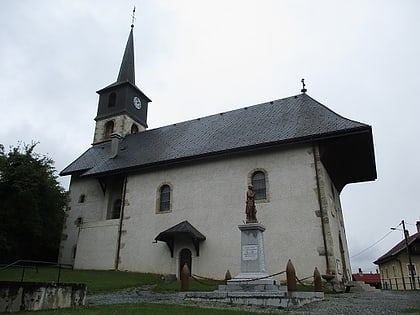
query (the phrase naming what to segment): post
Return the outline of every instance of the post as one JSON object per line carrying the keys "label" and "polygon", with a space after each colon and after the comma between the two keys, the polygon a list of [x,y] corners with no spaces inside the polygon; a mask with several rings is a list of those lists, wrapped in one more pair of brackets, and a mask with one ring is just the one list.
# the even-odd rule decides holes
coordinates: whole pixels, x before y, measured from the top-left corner
{"label": "post", "polygon": [[58,272],[57,279],[57,283],[60,283],[61,269],[61,264],[58,264]]}
{"label": "post", "polygon": [[22,266],[21,283],[22,281],[23,283],[25,271],[25,266]]}
{"label": "post", "polygon": [[189,289],[189,281],[190,271],[188,267],[187,263],[185,263],[182,269],[181,274],[181,291],[188,291]]}
{"label": "post", "polygon": [[226,285],[228,283],[226,282],[232,279],[231,274],[229,270],[227,270],[225,274],[225,276],[224,281]]}
{"label": "post", "polygon": [[314,280],[314,291],[317,292],[323,292],[322,285],[321,275],[320,274],[316,266],[313,274]]}
{"label": "post", "polygon": [[409,277],[411,274],[412,289],[415,290],[416,288],[415,283],[415,279],[413,270],[413,266],[411,256],[411,252],[409,248],[408,239],[405,227],[405,223],[403,219],[402,221],[403,229],[404,232],[405,242],[406,245],[409,262]]}
{"label": "post", "polygon": [[295,270],[293,265],[290,259],[289,260],[286,267],[286,274],[287,288],[288,292],[297,291],[296,276]]}

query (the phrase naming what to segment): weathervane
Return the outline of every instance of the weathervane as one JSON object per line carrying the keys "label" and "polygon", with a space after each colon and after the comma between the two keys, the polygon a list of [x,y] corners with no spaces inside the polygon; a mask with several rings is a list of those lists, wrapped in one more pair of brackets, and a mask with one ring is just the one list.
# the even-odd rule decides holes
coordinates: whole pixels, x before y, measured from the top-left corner
{"label": "weathervane", "polygon": [[304,77],[303,79],[302,77],[301,82],[303,86],[303,88],[301,90],[302,93],[306,93],[307,91],[308,90],[304,87],[306,86],[304,82]]}
{"label": "weathervane", "polygon": [[134,28],[135,15],[135,11],[136,7],[134,5],[132,16],[132,21],[131,28]]}

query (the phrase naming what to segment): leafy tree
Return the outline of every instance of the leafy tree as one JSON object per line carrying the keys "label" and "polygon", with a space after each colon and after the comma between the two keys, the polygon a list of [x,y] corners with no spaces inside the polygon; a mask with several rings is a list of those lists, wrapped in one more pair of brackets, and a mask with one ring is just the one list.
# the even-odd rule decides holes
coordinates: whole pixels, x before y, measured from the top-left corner
{"label": "leafy tree", "polygon": [[66,194],[63,188],[58,183],[53,160],[46,156],[40,156],[34,152],[35,142],[30,145],[20,145],[10,148],[9,152],[5,152],[4,146],[0,144],[0,260],[4,263],[9,263],[14,260],[21,259],[56,261],[59,247],[64,214],[64,208],[66,204]]}

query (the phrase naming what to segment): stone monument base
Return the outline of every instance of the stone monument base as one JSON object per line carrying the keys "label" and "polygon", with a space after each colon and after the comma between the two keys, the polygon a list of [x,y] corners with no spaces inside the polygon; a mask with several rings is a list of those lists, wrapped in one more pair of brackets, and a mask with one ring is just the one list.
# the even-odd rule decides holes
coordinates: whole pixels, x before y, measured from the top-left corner
{"label": "stone monument base", "polygon": [[217,302],[235,304],[269,306],[270,307],[290,309],[296,308],[308,303],[324,299],[324,292],[287,292],[286,288],[276,284],[276,280],[270,277],[266,271],[265,264],[263,232],[265,231],[265,227],[258,223],[249,223],[238,226],[241,231],[241,272],[235,277],[228,281],[226,285],[220,285],[218,290],[211,292],[190,292],[182,293],[184,300],[200,302]]}
{"label": "stone monument base", "polygon": [[223,303],[245,305],[255,305],[269,307],[288,309],[295,309],[309,303],[324,300],[324,292],[290,292],[282,291],[274,292],[270,291],[256,292],[243,291],[232,292],[228,291],[221,286],[218,291],[210,292],[188,292],[180,293],[182,300],[204,303],[212,303],[216,302]]}

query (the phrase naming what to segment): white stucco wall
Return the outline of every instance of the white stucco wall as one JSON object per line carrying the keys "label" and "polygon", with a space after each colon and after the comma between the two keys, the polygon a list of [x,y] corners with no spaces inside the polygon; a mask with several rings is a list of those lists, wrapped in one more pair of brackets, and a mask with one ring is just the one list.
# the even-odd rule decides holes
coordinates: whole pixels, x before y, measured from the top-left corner
{"label": "white stucco wall", "polygon": [[79,235],[75,262],[74,267],[77,269],[90,269],[111,270],[115,268],[115,263],[117,247],[119,219],[110,220],[93,222],[83,224],[80,229]]}
{"label": "white stucco wall", "polygon": [[[62,240],[60,246],[60,251],[59,262],[67,264],[73,264],[74,260],[73,255],[73,251],[78,241],[79,228],[81,225],[77,222],[80,217],[83,223],[90,222],[95,222],[104,219],[104,194],[97,179],[83,179],[73,176],[70,183],[69,200],[69,205],[65,215],[65,220],[62,235]],[[80,203],[80,198],[83,194],[85,196],[84,201]]]}
{"label": "white stucco wall", "polygon": [[[179,253],[182,248],[189,247],[193,254],[193,273],[222,279],[228,268],[234,276],[240,271],[240,232],[237,226],[245,220],[245,205],[248,176],[253,170],[264,169],[268,175],[268,202],[257,203],[257,219],[268,228],[264,234],[268,273],[275,273],[285,269],[288,259],[292,259],[299,278],[304,278],[312,274],[315,267],[325,273],[325,256],[319,255],[318,248],[323,246],[321,227],[321,219],[315,214],[319,208],[312,150],[310,147],[297,147],[287,150],[273,150],[260,154],[244,155],[164,169],[157,171],[130,176],[127,181],[126,200],[122,240],[120,256],[121,260],[120,269],[161,273],[178,273]],[[186,219],[208,238],[200,244],[200,254],[198,258],[192,245],[176,243],[174,259],[170,257],[169,249],[165,243],[153,243],[154,238],[161,232],[185,220]],[[156,214],[156,199],[157,189],[163,183],[170,183],[172,187],[172,211],[168,213]]]}
{"label": "white stucco wall", "polygon": [[[222,279],[228,268],[233,276],[240,272],[240,232],[237,226],[245,221],[246,191],[250,175],[257,170],[263,170],[267,175],[267,200],[257,202],[257,219],[267,227],[264,234],[267,272],[271,274],[284,270],[288,260],[292,260],[299,278],[311,276],[316,266],[322,274],[327,272],[313,150],[311,146],[297,146],[284,150],[279,149],[256,153],[250,153],[174,166],[128,176],[127,180],[118,269],[132,271],[179,274],[179,253],[184,247],[192,251],[192,273]],[[66,239],[62,243],[60,262],[73,263],[72,252],[77,242],[75,268],[112,269],[115,265],[118,237],[118,220],[106,220],[110,202],[118,188],[109,183],[104,194],[98,180],[81,178],[74,177],[71,183],[71,201],[65,228]],[[350,270],[342,212],[338,192],[332,192],[330,177],[318,159],[318,171],[322,203],[327,217],[326,228],[330,267],[330,271],[338,273],[342,259],[339,244],[339,234],[342,239],[345,252],[346,267]],[[207,237],[206,241],[200,243],[200,253],[198,257],[190,239],[176,239],[173,258],[165,242],[153,242],[157,234],[185,220],[188,221]],[[157,203],[159,187],[168,183],[171,187],[171,212],[157,213]],[[78,217],[83,217],[83,224],[79,225],[75,223]],[[79,203],[79,196],[85,194],[85,202]],[[277,278],[283,281],[284,275]]]}

